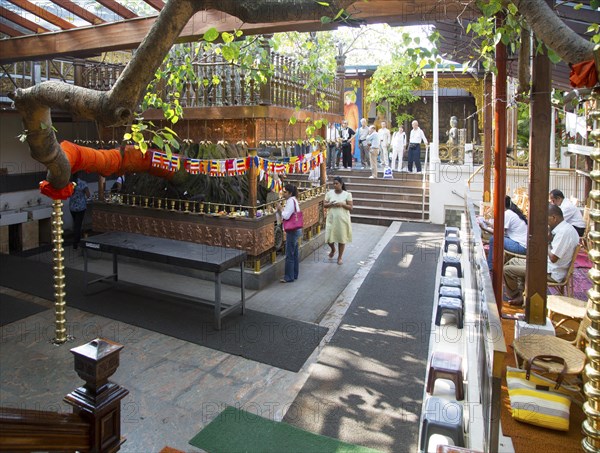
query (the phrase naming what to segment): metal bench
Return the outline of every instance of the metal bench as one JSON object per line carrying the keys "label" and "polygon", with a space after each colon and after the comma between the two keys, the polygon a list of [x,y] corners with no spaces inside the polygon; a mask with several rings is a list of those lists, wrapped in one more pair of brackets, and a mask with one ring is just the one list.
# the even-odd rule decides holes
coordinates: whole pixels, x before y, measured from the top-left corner
{"label": "metal bench", "polygon": [[[118,265],[117,256],[120,255],[177,266],[186,267],[203,271],[213,272],[215,277],[214,321],[216,329],[221,329],[221,318],[240,308],[243,315],[245,308],[244,266],[247,255],[246,251],[194,243],[124,232],[110,232],[86,238],[81,241],[84,259],[85,287],[94,283],[109,280],[118,281]],[[241,299],[236,303],[224,308],[221,302],[221,274],[236,265],[240,266]],[[88,250],[96,250],[113,254],[113,273],[94,280],[88,281],[87,277],[88,267]],[[209,301],[197,300],[202,304]]]}

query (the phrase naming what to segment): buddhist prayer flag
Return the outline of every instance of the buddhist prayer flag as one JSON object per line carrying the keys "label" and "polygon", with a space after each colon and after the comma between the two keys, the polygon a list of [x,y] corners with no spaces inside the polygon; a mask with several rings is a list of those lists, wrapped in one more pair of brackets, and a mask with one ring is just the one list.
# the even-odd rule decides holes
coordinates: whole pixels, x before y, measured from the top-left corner
{"label": "buddhist prayer flag", "polygon": [[[169,157],[164,153],[157,150],[152,150],[151,166],[174,172],[178,170],[182,165],[185,170],[191,174],[205,174],[209,176],[227,176],[244,175],[250,167],[260,169],[261,178],[265,178],[265,173],[270,175],[288,173],[307,173],[320,165],[324,161],[323,152],[315,152],[298,156],[287,157],[273,162],[257,156],[250,156],[243,158],[219,159],[193,159],[174,154]],[[278,184],[278,182],[268,180],[269,184]]]}

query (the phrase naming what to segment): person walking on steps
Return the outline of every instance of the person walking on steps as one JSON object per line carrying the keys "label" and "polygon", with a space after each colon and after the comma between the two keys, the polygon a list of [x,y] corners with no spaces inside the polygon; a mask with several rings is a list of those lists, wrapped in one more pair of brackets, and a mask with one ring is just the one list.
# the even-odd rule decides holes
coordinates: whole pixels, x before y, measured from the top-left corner
{"label": "person walking on steps", "polygon": [[412,174],[413,163],[416,164],[416,172],[421,174],[421,166],[420,155],[421,151],[420,146],[422,141],[427,147],[428,142],[423,131],[419,128],[419,124],[417,120],[412,121],[412,129],[410,133],[409,141],[408,156],[408,172]]}
{"label": "person walking on steps", "polygon": [[328,191],[325,197],[324,204],[324,208],[327,209],[326,226],[326,241],[330,248],[329,258],[333,259],[336,252],[336,242],[338,254],[337,265],[343,265],[343,256],[346,244],[352,242],[352,230],[350,213],[353,207],[352,198],[352,194],[347,191],[344,183],[341,177],[337,176],[333,180],[333,190]]}
{"label": "person walking on steps", "polygon": [[[286,253],[285,264],[285,272],[284,277],[279,281],[282,283],[291,283],[298,279],[299,273],[299,247],[298,242],[304,229],[300,228],[295,230],[286,231],[286,240],[285,249]],[[297,187],[291,184],[285,184],[283,192],[283,196],[286,201],[284,209],[279,203],[276,210],[280,213],[283,220],[288,220],[297,211],[301,211],[297,199]]]}

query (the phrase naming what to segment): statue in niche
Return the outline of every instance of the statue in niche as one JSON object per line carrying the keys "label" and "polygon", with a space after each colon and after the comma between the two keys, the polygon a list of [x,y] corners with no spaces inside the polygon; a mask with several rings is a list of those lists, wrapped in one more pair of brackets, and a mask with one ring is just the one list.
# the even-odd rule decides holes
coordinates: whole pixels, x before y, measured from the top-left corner
{"label": "statue in niche", "polygon": [[448,139],[447,144],[450,145],[458,145],[459,141],[458,134],[458,120],[456,116],[451,116],[450,121],[450,129],[447,133],[448,135]]}

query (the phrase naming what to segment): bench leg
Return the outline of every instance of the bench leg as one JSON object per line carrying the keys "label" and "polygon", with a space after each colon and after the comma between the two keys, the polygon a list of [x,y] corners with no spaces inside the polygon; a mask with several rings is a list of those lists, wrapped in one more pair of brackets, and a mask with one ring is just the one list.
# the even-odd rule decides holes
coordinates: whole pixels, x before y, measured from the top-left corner
{"label": "bench leg", "polygon": [[115,282],[118,281],[118,269],[117,254],[115,253],[113,253],[113,270],[114,280]]}
{"label": "bench leg", "polygon": [[220,331],[221,328],[221,278],[220,273],[216,272],[215,275],[215,328]]}
{"label": "bench leg", "polygon": [[241,262],[240,264],[241,280],[241,309],[242,315],[245,314],[245,285],[244,266],[245,262]]}

